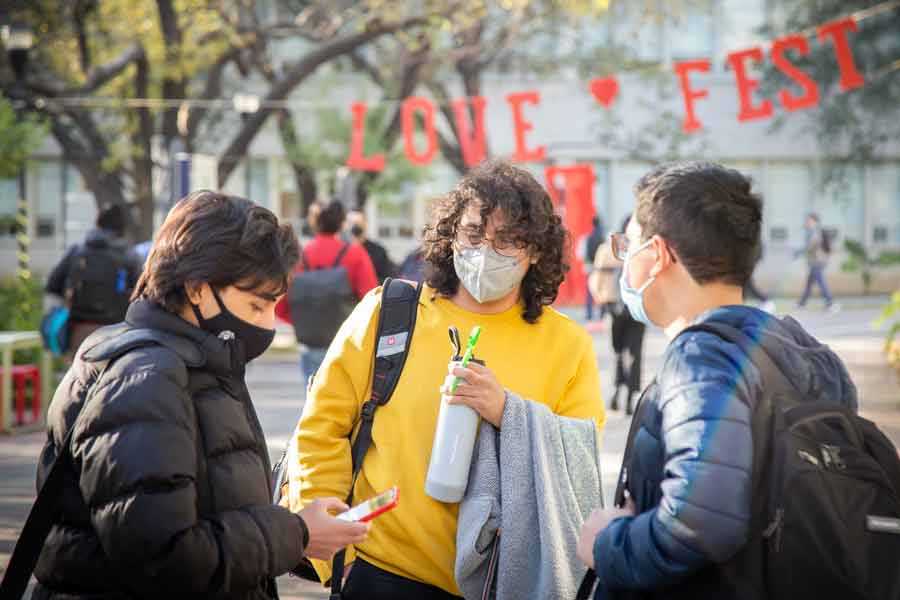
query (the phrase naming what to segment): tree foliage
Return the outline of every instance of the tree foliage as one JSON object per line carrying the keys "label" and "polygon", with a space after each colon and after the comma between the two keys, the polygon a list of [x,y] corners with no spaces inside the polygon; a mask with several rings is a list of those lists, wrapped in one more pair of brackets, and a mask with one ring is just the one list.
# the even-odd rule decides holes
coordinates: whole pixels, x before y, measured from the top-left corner
{"label": "tree foliage", "polygon": [[[301,10],[286,20],[262,25],[257,17],[255,3],[242,0],[157,0],[153,3],[124,0],[37,0],[12,6],[7,18],[28,24],[36,36],[25,80],[29,109],[46,117],[66,159],[78,170],[99,205],[122,204],[132,197],[141,211],[137,223],[142,238],[149,234],[154,203],[154,143],[169,149],[171,140],[181,139],[188,150],[209,149],[219,154],[221,186],[246,154],[250,144],[276,109],[268,105],[283,101],[322,66],[376,38],[409,28],[426,26],[437,6],[447,9],[446,3],[430,0],[412,5],[398,0],[321,0],[301,3]],[[262,82],[252,81],[258,48],[277,35],[320,39]],[[263,87],[266,105],[243,121],[227,123],[231,96],[252,83]],[[0,63],[0,90],[8,92],[16,86],[8,64]],[[193,108],[181,103],[185,98],[200,101]],[[220,137],[223,122],[229,126],[224,137]]]}
{"label": "tree foliage", "polygon": [[[858,22],[858,31],[849,33],[848,38],[856,66],[864,75],[866,82],[864,86],[845,92],[839,89],[840,71],[836,62],[833,44],[813,39],[811,28],[862,9],[884,3],[880,0],[798,0],[784,5],[780,15],[764,32],[771,37],[802,31],[810,33],[810,53],[804,57],[791,54],[791,61],[808,73],[819,86],[820,106],[806,111],[809,116],[807,130],[816,136],[823,157],[834,160],[827,161],[822,183],[840,178],[849,162],[867,161],[877,157],[886,145],[900,137],[900,37],[897,25],[900,20],[900,7]],[[764,73],[762,88],[773,100],[778,90],[790,84],[781,72],[769,66]],[[787,116],[782,114],[772,123],[775,130],[782,127]]]}
{"label": "tree foliage", "polygon": [[33,115],[28,115],[23,118],[18,116],[12,103],[0,94],[0,179],[6,179],[15,177],[23,166],[26,160],[40,145],[47,132],[47,126]]}

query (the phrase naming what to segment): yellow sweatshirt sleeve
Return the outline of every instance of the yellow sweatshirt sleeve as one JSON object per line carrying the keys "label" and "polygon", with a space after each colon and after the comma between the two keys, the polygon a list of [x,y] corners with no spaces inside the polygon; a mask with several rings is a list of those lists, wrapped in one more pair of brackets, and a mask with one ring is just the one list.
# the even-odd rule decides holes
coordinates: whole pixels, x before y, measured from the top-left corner
{"label": "yellow sweatshirt sleeve", "polygon": [[601,435],[606,419],[600,384],[597,362],[592,341],[586,334],[581,340],[579,361],[575,374],[570,380],[554,412],[559,415],[577,418],[593,418]]}
{"label": "yellow sweatshirt sleeve", "polygon": [[[308,393],[303,412],[294,433],[288,468],[290,509],[295,512],[316,498],[333,496],[343,500],[348,496],[352,476],[350,435],[360,417],[361,407],[369,394],[378,314],[381,302],[381,288],[375,288],[360,302],[342,326],[331,345]],[[313,564],[323,583],[330,579],[331,566],[329,562],[313,560]],[[348,550],[347,563],[352,559],[352,552]]]}

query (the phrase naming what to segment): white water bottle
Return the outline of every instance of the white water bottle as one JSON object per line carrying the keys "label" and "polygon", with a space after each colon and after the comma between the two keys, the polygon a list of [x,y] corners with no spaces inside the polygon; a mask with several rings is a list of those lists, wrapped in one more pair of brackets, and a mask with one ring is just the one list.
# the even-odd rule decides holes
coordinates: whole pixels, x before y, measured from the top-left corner
{"label": "white water bottle", "polygon": [[[439,416],[426,479],[425,490],[429,496],[439,501],[449,503],[461,502],[465,492],[480,418],[476,411],[467,406],[458,404],[449,404],[442,398]],[[448,376],[445,385],[450,386],[453,376]]]}

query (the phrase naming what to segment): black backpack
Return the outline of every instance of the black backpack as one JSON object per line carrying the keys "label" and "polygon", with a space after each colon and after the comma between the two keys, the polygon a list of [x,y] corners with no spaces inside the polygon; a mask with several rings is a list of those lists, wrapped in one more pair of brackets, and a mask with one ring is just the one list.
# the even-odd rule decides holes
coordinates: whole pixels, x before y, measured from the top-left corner
{"label": "black backpack", "polygon": [[[832,598],[867,600],[900,598],[900,457],[889,439],[871,422],[837,404],[801,395],[759,345],[739,330],[723,324],[705,323],[686,328],[682,333],[706,331],[738,345],[760,370],[766,391],[751,408],[754,451],[753,490],[748,544],[727,563],[709,566],[678,587],[678,593],[665,596],[674,598],[709,597],[703,584],[710,579],[732,583],[736,594],[727,597],[768,598],[775,600],[803,598]],[[631,425],[623,468],[632,450],[635,431],[639,429],[644,406],[640,406]],[[577,597],[586,599],[594,579],[590,571]],[[624,501],[624,478],[621,474],[614,502],[619,507]],[[639,599],[640,593],[624,595]]]}
{"label": "black backpack", "polygon": [[358,299],[350,283],[347,268],[340,265],[350,244],[345,244],[330,267],[311,267],[306,259],[305,254],[301,256],[304,270],[296,274],[288,294],[288,302],[296,337],[300,343],[310,347],[323,348],[329,345],[340,327],[356,306]]}
{"label": "black backpack", "polygon": [[118,323],[124,319],[130,300],[132,290],[129,275],[128,255],[123,249],[108,245],[83,244],[72,256],[66,278],[66,287],[65,296],[70,309],[70,320],[75,321],[83,321],[104,324]]}
{"label": "black backpack", "polygon": [[[352,492],[366,453],[372,441],[371,436],[375,410],[389,402],[398,382],[410,350],[422,286],[421,282],[415,287],[403,280],[387,278],[382,287],[382,300],[377,323],[371,398],[362,405],[361,416],[356,436],[351,445],[352,471],[350,491],[345,503],[351,505]],[[288,481],[288,458],[293,440],[290,440],[272,470],[273,504],[279,504],[282,499],[282,489]],[[334,557],[332,567],[332,598],[339,598],[342,584],[345,552],[340,550]],[[308,559],[304,559],[300,565],[291,571],[293,575],[319,583],[319,578]]]}

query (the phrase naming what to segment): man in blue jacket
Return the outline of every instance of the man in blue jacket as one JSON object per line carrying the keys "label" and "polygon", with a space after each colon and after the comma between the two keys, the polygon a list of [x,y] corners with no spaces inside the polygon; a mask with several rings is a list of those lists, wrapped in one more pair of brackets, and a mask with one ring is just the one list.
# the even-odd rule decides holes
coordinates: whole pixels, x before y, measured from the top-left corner
{"label": "man in blue jacket", "polygon": [[742,305],[742,289],[750,277],[760,249],[762,199],[751,190],[751,181],[737,171],[708,163],[682,163],[659,166],[636,183],[636,212],[624,235],[613,237],[614,252],[625,262],[620,284],[623,300],[636,320],[661,327],[671,340],[654,383],[645,392],[638,410],[633,448],[624,464],[628,499],[623,507],[594,511],[582,528],[577,555],[598,574],[597,598],[713,598],[720,600],[748,597],[749,587],[727,575],[727,564],[748,543],[753,456],[750,408],[763,393],[759,370],[740,348],[709,332],[680,332],[692,324],[706,322],[730,325],[756,340],[802,393],[857,409],[856,390],[841,360],[790,317],[778,319],[758,309]]}

